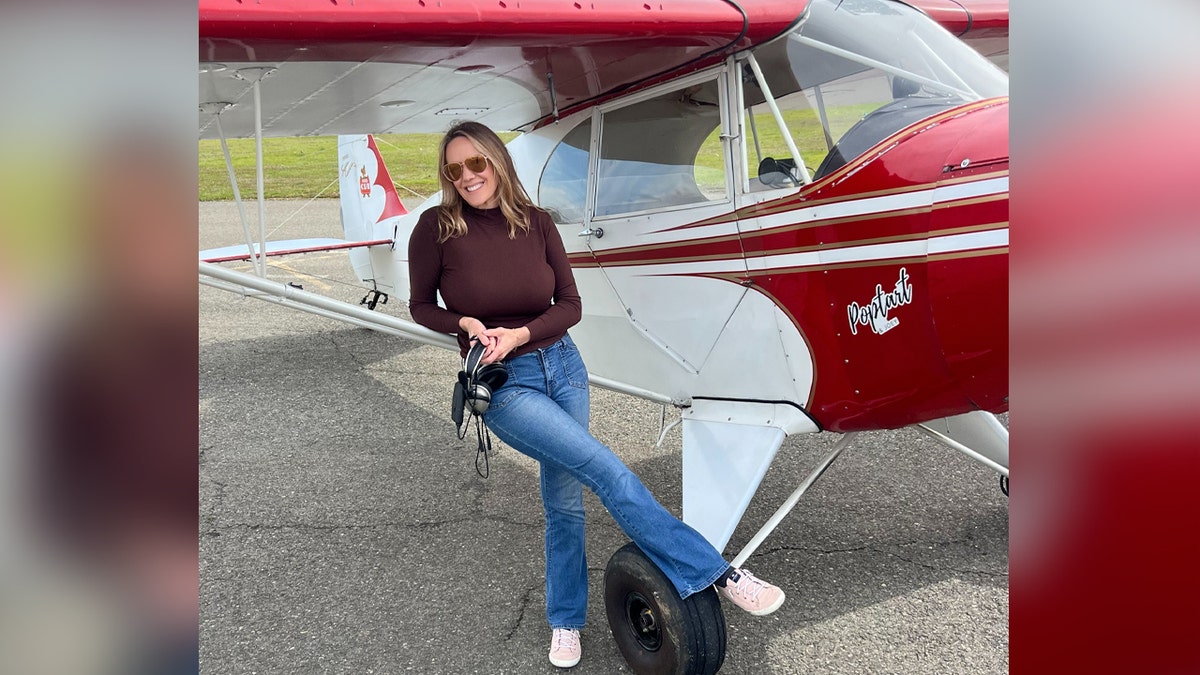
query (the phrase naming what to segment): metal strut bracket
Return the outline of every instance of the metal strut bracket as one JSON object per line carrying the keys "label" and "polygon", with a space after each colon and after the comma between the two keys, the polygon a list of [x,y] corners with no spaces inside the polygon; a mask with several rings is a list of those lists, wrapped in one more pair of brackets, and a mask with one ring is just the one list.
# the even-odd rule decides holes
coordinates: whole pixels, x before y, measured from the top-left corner
{"label": "metal strut bracket", "polygon": [[360,304],[365,304],[369,310],[374,310],[378,304],[387,304],[388,300],[388,294],[375,290],[369,290],[360,302]]}

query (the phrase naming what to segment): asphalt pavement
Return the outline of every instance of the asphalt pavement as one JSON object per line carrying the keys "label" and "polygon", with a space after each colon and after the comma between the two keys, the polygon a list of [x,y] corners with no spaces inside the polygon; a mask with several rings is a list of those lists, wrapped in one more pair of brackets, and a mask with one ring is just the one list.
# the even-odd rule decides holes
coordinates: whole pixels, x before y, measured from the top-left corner
{"label": "asphalt pavement", "polygon": [[[475,474],[475,437],[457,440],[448,412],[457,354],[202,286],[200,293],[200,534],[201,672],[215,673],[556,673],[546,658],[550,633],[544,614],[543,534],[536,464],[497,441],[486,480]],[[995,473],[911,430],[862,433],[746,564],[757,575],[785,587],[789,600],[773,616],[755,618],[727,605],[728,643],[723,674],[1008,673],[1008,505]],[[662,409],[654,404],[593,387],[592,432],[621,456],[668,509],[680,514],[680,433],[677,425],[657,448]],[[582,663],[568,672],[579,674],[629,673],[607,627],[602,600],[604,563],[627,539],[592,494],[587,493],[590,597]],[[725,552],[731,559],[840,436],[825,433],[788,437]],[[270,277],[355,303],[362,298],[344,253],[317,253],[278,259]],[[268,202],[266,213],[273,239],[339,235],[337,200]],[[200,203],[200,248],[238,243],[243,235],[233,203]],[[406,317],[403,298],[393,298],[378,311]],[[249,263],[226,263],[247,271]]]}

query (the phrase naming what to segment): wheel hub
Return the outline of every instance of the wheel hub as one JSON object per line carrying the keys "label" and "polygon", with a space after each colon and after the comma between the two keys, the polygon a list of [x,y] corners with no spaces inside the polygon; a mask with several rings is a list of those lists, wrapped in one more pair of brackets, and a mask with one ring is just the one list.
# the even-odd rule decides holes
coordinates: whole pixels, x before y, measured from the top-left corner
{"label": "wheel hub", "polygon": [[652,605],[644,596],[636,592],[631,592],[626,597],[626,615],[628,623],[641,647],[648,651],[657,651],[662,643],[662,633]]}

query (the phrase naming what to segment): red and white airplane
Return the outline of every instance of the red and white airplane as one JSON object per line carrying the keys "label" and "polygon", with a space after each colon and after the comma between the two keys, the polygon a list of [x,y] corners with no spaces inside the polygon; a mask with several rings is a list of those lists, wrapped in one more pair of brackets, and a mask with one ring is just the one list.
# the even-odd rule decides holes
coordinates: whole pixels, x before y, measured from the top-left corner
{"label": "red and white airplane", "polygon": [[[773,0],[643,2],[639,0],[262,0],[200,0],[200,138],[339,134],[343,239],[269,242],[245,228],[245,244],[201,253],[200,282],[451,349],[455,340],[373,309],[381,294],[407,296],[407,238],[420,212],[440,202],[438,194],[407,214],[369,133],[440,132],[460,117],[523,133],[509,144],[521,181],[560,226],[583,299],[584,317],[571,333],[585,355],[593,384],[680,408],[683,434],[683,518],[723,550],[786,435],[830,431],[846,434],[734,560],[741,565],[859,431],[913,426],[1008,477],[1008,432],[994,415],[1007,410],[1008,121],[1007,1]],[[658,580],[625,578],[624,591],[607,593],[609,621],[624,656],[642,672],[714,672],[724,655],[724,631],[695,630],[672,621],[724,625],[714,595],[689,620],[652,600]],[[262,255],[346,247],[357,275],[373,293],[370,309],[343,303],[267,279]],[[255,275],[234,271],[217,263],[236,258],[255,260]],[[626,571],[613,556],[609,591]],[[707,663],[683,662],[708,652]]]}

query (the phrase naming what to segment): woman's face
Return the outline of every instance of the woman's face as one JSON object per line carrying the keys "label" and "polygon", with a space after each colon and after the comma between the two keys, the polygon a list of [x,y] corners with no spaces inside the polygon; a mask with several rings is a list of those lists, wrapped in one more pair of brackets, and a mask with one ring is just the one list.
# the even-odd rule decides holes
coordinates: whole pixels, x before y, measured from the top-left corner
{"label": "woman's face", "polygon": [[[494,208],[500,205],[497,193],[497,180],[496,173],[491,161],[487,161],[481,172],[474,172],[464,164],[461,164],[462,174],[453,184],[462,199],[475,208],[482,209]],[[450,141],[446,148],[446,164],[462,163],[469,158],[483,154],[469,139],[459,136]]]}

